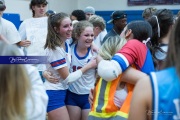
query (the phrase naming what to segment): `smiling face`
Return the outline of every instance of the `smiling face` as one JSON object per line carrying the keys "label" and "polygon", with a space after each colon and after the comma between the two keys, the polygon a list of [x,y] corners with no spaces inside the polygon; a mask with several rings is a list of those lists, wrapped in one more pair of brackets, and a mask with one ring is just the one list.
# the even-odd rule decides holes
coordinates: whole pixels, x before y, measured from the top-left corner
{"label": "smiling face", "polygon": [[80,46],[87,47],[87,48],[91,46],[93,39],[94,41],[94,36],[93,27],[89,27],[91,26],[87,27],[86,27],[82,33],[80,35],[78,39],[78,45]]}
{"label": "smiling face", "polygon": [[57,29],[57,31],[59,34],[62,40],[64,40],[64,41],[70,38],[71,38],[72,32],[73,26],[72,28],[72,23],[69,17],[65,17],[67,18],[64,18],[61,22],[59,29]]}

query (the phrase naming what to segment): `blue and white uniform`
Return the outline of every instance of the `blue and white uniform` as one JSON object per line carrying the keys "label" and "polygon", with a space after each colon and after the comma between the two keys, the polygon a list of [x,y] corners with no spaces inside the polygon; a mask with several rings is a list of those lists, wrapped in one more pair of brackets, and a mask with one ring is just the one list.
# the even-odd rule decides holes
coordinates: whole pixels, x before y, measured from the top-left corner
{"label": "blue and white uniform", "polygon": [[[96,80],[95,73],[95,69],[90,69],[84,73],[83,74],[80,79],[70,84],[69,85],[69,92],[67,93],[66,104],[67,105],[73,105],[78,106],[83,109],[88,109],[90,108],[88,100],[88,96],[91,88],[94,88],[95,78]],[[77,45],[73,44],[71,47],[72,57],[72,61],[70,69],[71,72],[73,72],[77,70],[82,68],[82,67],[88,63],[93,56],[90,50],[90,48],[88,48],[88,51],[86,55],[82,57],[80,57],[77,53],[76,49]],[[88,108],[87,106],[79,105],[80,104],[84,104],[85,101],[85,104],[88,104]],[[72,99],[76,100],[78,101],[72,101]],[[80,97],[82,101],[80,103]]]}
{"label": "blue and white uniform", "polygon": [[151,112],[153,116],[152,115],[153,120],[179,120],[180,118],[180,81],[179,76],[178,76],[174,67],[173,67],[160,71],[156,72],[152,72],[150,75],[153,92],[152,96],[153,96],[153,107]]}
{"label": "blue and white uniform", "polygon": [[65,106],[65,103],[64,103],[66,95],[66,91],[68,87],[68,86],[63,84],[63,80],[60,76],[57,70],[59,69],[68,66],[66,67],[70,68],[71,58],[71,51],[69,45],[70,44],[65,43],[66,49],[66,50],[60,47],[56,47],[56,50],[48,49],[47,47],[46,52],[46,54],[48,58],[47,60],[49,64],[46,65],[48,71],[51,72],[54,77],[59,79],[59,83],[50,83],[50,82],[46,80],[44,84],[46,89],[46,91],[49,97],[49,101],[48,105],[47,112],[51,112],[49,111],[56,109],[60,107]]}

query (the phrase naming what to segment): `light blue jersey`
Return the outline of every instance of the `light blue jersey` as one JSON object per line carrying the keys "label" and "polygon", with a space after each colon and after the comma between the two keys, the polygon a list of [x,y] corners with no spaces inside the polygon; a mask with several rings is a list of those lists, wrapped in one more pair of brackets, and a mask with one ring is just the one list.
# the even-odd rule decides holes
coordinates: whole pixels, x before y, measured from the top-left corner
{"label": "light blue jersey", "polygon": [[153,91],[152,112],[151,110],[153,120],[180,120],[180,80],[176,72],[175,68],[170,68],[157,72],[153,72],[150,74],[152,87]]}

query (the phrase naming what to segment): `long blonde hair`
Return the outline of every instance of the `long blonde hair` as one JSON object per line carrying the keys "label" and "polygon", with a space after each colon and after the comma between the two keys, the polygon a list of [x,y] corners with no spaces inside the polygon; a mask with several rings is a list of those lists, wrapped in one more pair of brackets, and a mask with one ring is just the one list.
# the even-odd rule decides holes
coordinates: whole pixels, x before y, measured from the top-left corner
{"label": "long blonde hair", "polygon": [[[25,103],[27,96],[27,95],[30,90],[30,82],[24,65],[16,64],[1,64],[0,67],[0,120],[25,120],[26,118],[26,110]],[[10,45],[0,42],[0,56],[13,56],[20,55],[16,46]]]}
{"label": "long blonde hair", "polygon": [[[114,55],[116,53],[125,45],[127,41],[123,38],[122,38],[118,35],[114,36],[108,37],[101,47],[101,49],[100,49],[98,54],[105,60],[111,60],[111,59]],[[100,76],[97,74],[96,73],[96,78],[95,87],[96,85],[99,80]]]}
{"label": "long blonde hair", "polygon": [[104,59],[106,60],[110,60],[114,54],[118,52],[118,50],[120,50],[124,45],[127,41],[119,36],[120,35],[115,35],[117,36],[112,36],[106,39],[106,40],[101,47],[100,51],[99,52],[100,56]]}

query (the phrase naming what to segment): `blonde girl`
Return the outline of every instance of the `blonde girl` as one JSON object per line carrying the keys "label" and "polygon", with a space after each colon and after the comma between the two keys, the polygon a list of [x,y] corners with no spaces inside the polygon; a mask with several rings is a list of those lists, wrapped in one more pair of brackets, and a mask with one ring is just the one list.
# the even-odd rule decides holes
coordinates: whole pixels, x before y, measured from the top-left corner
{"label": "blonde girl", "polygon": [[[69,85],[68,92],[67,91],[66,103],[70,117],[71,120],[87,120],[87,117],[90,110],[90,105],[88,99],[89,93],[91,88],[92,89],[94,87],[95,79],[95,70],[96,64],[94,64],[94,68],[90,69],[83,74],[78,80]],[[90,60],[93,59],[93,55],[91,51],[91,46],[94,39],[93,25],[90,22],[86,21],[79,21],[73,30],[75,34],[75,38],[76,38],[73,45],[71,46],[72,54],[71,72],[72,72],[76,71],[84,66],[89,63]]]}
{"label": "blonde girl", "polygon": [[[30,92],[31,88],[30,82],[25,66],[21,64],[1,64],[0,67],[0,91],[0,120],[25,120],[28,118],[27,116],[26,101],[27,97]],[[1,48],[0,52],[0,56],[13,56],[20,55],[16,46],[6,44],[2,42],[0,42],[0,48]]]}

